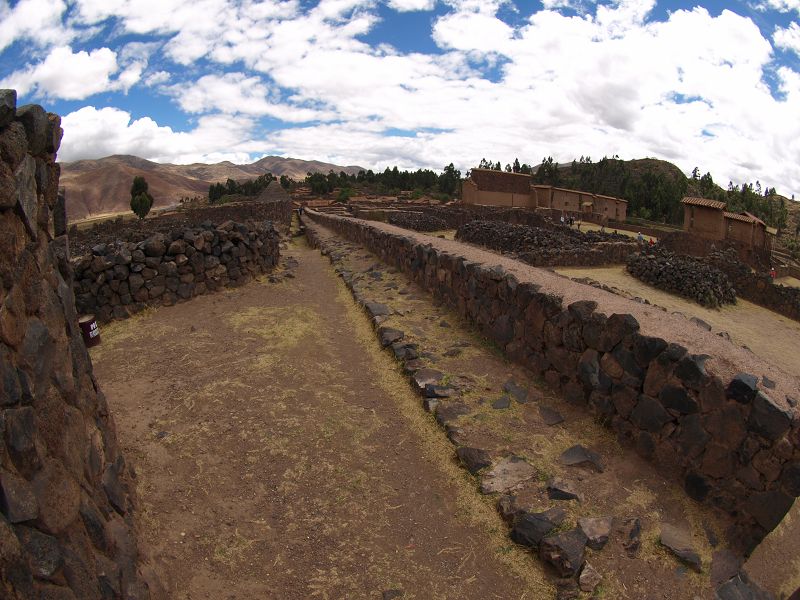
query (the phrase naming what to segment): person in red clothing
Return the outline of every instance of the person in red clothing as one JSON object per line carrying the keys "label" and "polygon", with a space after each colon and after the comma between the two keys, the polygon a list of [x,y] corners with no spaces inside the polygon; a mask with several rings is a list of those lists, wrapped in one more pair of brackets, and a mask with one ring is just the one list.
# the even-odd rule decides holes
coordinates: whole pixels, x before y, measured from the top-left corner
{"label": "person in red clothing", "polygon": [[773,281],[776,277],[776,271],[774,267],[771,267],[770,270],[769,275],[770,273],[770,277]]}

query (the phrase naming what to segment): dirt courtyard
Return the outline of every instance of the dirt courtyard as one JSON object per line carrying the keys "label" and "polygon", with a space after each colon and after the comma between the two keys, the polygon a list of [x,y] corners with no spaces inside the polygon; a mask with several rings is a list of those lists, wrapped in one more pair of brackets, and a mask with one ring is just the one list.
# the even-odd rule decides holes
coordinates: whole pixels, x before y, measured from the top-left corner
{"label": "dirt courtyard", "polygon": [[505,527],[490,501],[476,493],[474,480],[453,461],[442,460],[453,451],[393,363],[379,349],[368,321],[330,269],[326,259],[300,242],[285,253],[301,260],[295,278],[272,284],[265,280],[103,327],[102,344],[91,351],[96,374],[115,416],[120,442],[137,472],[140,539],[173,599],[225,599],[392,598],[392,590],[403,591],[403,599],[542,598],[554,595],[540,564],[532,555],[508,543]]}

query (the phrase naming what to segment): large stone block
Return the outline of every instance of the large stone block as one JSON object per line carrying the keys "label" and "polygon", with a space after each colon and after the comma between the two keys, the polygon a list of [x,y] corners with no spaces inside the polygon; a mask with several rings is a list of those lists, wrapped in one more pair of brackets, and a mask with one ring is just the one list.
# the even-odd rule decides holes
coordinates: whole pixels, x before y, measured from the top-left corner
{"label": "large stone block", "polygon": [[31,155],[38,156],[46,152],[48,144],[47,136],[49,127],[48,116],[42,107],[38,105],[28,104],[18,108],[16,112],[16,119],[22,123],[24,127],[28,141],[28,150]]}
{"label": "large stone block", "polygon": [[769,397],[762,392],[758,392],[754,398],[750,415],[748,421],[748,429],[771,441],[777,440],[785,434],[789,429],[791,425],[791,414],[788,408],[781,407]]}
{"label": "large stone block", "polygon": [[16,113],[17,94],[15,89],[0,89],[0,129],[4,128],[12,122]]}

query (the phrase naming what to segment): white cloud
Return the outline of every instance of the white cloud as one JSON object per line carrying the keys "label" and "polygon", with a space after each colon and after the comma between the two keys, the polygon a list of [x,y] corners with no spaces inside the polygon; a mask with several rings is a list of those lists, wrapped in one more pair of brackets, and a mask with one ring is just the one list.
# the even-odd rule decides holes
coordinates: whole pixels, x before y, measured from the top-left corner
{"label": "white cloud", "polygon": [[394,10],[399,12],[422,11],[431,11],[435,6],[437,0],[388,0],[388,6]]}
{"label": "white cloud", "polygon": [[130,113],[113,107],[98,109],[92,106],[86,106],[63,117],[62,122],[64,137],[59,154],[59,161],[70,161],[116,154],[133,154],[150,160],[183,164],[198,162],[216,162],[229,159],[234,162],[249,162],[250,154],[267,152],[271,147],[266,143],[254,141],[249,137],[255,129],[255,124],[249,119],[240,117],[216,116],[201,117],[193,130],[186,132],[177,132],[169,127],[161,126],[148,117],[132,120]]}
{"label": "white cloud", "polygon": [[158,86],[170,80],[171,76],[169,72],[161,70],[152,73],[145,77],[144,82],[144,86],[151,87]]}
{"label": "white cloud", "polygon": [[[86,137],[66,136],[62,147],[67,154],[88,152],[96,135],[95,154],[118,152],[104,134],[104,126],[126,151],[153,157],[201,157],[269,151],[373,167],[394,163],[439,168],[453,160],[463,170],[484,156],[495,160],[537,162],[549,154],[564,163],[579,155],[668,158],[688,172],[696,165],[724,182],[759,179],[782,190],[800,191],[797,157],[800,153],[800,75],[787,66],[776,70],[772,46],[751,20],[726,10],[713,17],[706,9],[677,10],[660,20],[653,18],[654,0],[618,0],[600,5],[589,0],[545,0],[545,9],[575,7],[579,13],[570,17],[553,10],[538,10],[524,24],[512,27],[498,15],[514,7],[503,0],[443,0],[448,12],[435,21],[430,34],[443,53],[404,53],[388,46],[370,46],[360,37],[377,24],[379,0],[325,0],[308,9],[300,1],[198,0],[190,5],[178,0],[77,0],[73,11],[81,27],[109,22],[114,31],[158,37],[156,49],[118,49],[117,69],[106,74],[107,86],[125,87],[137,80],[168,93],[185,113],[201,115],[192,131],[178,132],[121,112],[83,114],[72,122],[89,127]],[[276,131],[268,142],[258,141],[257,118],[265,115],[288,123],[324,122]],[[181,72],[169,66],[150,74],[146,69],[150,52],[187,67]],[[793,48],[796,26],[775,30],[774,47]],[[434,0],[385,0],[395,10],[427,9]],[[775,98],[763,80],[766,71],[775,72],[782,97]],[[794,10],[800,0],[769,0],[775,9]],[[417,136],[385,135],[391,129],[421,131]]]}
{"label": "white cloud", "polygon": [[35,45],[44,46],[52,44],[69,42],[72,37],[72,32],[62,25],[62,16],[67,7],[66,3],[62,0],[20,0],[11,8],[6,0],[0,0],[0,52],[17,40],[22,39],[31,40]]}
{"label": "white cloud", "polygon": [[789,12],[794,10],[800,13],[800,0],[764,0],[756,5],[756,8],[760,10],[768,10],[770,9],[782,12]]}
{"label": "white cloud", "polygon": [[74,53],[69,46],[54,47],[42,62],[13,73],[0,82],[2,86],[16,88],[20,96],[29,93],[39,97],[80,100],[97,93],[114,90],[127,91],[140,77],[142,68],[140,63],[133,63],[121,73],[117,79],[112,80],[111,76],[119,70],[116,53],[108,48],[100,48],[89,52],[81,51]]}
{"label": "white cloud", "polygon": [[793,22],[786,28],[776,27],[773,37],[774,43],[777,48],[793,51],[800,56],[800,26],[797,22]]}
{"label": "white cloud", "polygon": [[188,85],[184,83],[174,85],[165,90],[175,98],[181,108],[188,113],[206,113],[215,111],[226,114],[265,115],[277,118],[287,122],[301,122],[324,119],[329,120],[335,116],[330,113],[291,105],[287,103],[275,102],[270,99],[271,94],[269,89],[258,76],[249,77],[242,73],[227,73],[223,75],[206,75]]}

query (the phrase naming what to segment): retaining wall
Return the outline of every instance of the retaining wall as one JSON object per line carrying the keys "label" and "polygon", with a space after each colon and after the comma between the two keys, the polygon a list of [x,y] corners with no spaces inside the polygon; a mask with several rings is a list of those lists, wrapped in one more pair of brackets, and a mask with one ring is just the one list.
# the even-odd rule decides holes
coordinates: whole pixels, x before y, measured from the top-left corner
{"label": "retaining wall", "polygon": [[114,423],[96,380],[78,325],[67,253],[65,209],[57,194],[59,173],[55,158],[61,139],[60,117],[31,104],[16,109],[16,95],[10,90],[0,90],[0,323],[0,577],[0,598],[10,599],[56,598],[60,599],[151,598],[150,592],[139,572],[137,544],[132,521],[134,498],[131,472],[118,447]]}
{"label": "retaining wall", "polygon": [[74,260],[76,308],[80,314],[94,314],[101,322],[125,318],[147,306],[170,305],[225,287],[242,285],[256,276],[273,268],[279,260],[279,236],[270,221],[238,223],[227,221],[217,226],[207,223],[204,227],[174,230],[167,234],[157,233],[138,243],[119,241],[112,244],[99,244],[92,249],[92,254]]}
{"label": "retaining wall", "polygon": [[535,283],[520,283],[514,276],[413,241],[411,237],[387,232],[357,220],[307,211],[306,216],[377,253],[386,262],[405,273],[474,324],[510,358],[532,370],[570,402],[585,405],[602,421],[643,455],[682,479],[687,494],[697,501],[709,503],[731,514],[737,526],[731,537],[747,552],[779,523],[800,493],[800,418],[781,399],[775,400],[757,377],[744,373],[724,379],[706,369],[707,356],[689,354],[685,348],[668,340],[641,335],[637,319],[625,314],[598,314],[595,301],[578,301],[564,307],[560,297],[542,292]]}

